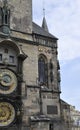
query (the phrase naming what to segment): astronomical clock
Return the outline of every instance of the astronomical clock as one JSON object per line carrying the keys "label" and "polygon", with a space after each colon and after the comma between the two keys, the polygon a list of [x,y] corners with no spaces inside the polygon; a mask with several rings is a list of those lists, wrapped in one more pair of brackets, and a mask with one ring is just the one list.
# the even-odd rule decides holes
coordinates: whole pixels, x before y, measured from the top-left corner
{"label": "astronomical clock", "polygon": [[16,90],[17,86],[17,81],[18,83],[16,75],[10,70],[8,69],[1,69],[0,74],[0,94],[10,94],[14,92]]}
{"label": "astronomical clock", "polygon": [[0,101],[0,127],[4,127],[10,125],[15,119],[15,113],[16,115],[15,109],[13,105],[11,103],[2,101],[1,103]]}
{"label": "astronomical clock", "polygon": [[[17,86],[17,78],[15,74],[10,70],[6,69],[1,69],[0,72],[0,94],[3,94],[5,97],[5,95],[10,94],[14,91],[15,91],[15,90]],[[6,101],[5,102],[5,98],[3,97],[4,100],[3,101],[1,99],[0,104],[0,127],[3,126],[1,127],[6,126],[10,125],[14,120],[15,118],[15,110],[14,106],[10,103]]]}
{"label": "astronomical clock", "polygon": [[[15,121],[16,123],[17,112],[18,114],[19,108],[20,110],[19,104],[17,99],[18,97],[12,95],[14,95],[13,92],[14,94],[17,90],[18,84],[18,80],[16,75],[13,71],[6,68],[3,69],[0,69],[0,127],[7,127],[14,123]],[[20,103],[20,100],[19,101]]]}
{"label": "astronomical clock", "polygon": [[5,130],[13,130],[11,129],[19,130],[19,125],[21,125],[22,115],[22,108],[21,95],[21,91],[22,73],[21,69],[22,71],[22,65],[23,61],[26,57],[23,53],[22,54],[20,50],[19,52],[19,47],[14,43],[12,42],[14,41],[9,41],[7,40],[0,43],[0,56],[2,56],[0,60],[0,129]]}

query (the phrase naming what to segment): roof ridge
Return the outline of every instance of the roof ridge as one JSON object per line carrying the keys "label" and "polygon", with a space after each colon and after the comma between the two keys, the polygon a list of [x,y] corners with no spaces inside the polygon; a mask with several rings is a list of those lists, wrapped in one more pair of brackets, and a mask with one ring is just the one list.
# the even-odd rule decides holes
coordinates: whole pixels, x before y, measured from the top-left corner
{"label": "roof ridge", "polygon": [[[56,39],[57,41],[58,39],[58,38],[54,36],[54,35],[49,32],[45,31],[41,26],[34,22],[32,22],[33,24],[33,33],[34,33],[44,36]],[[36,27],[35,28],[35,26],[36,26]]]}

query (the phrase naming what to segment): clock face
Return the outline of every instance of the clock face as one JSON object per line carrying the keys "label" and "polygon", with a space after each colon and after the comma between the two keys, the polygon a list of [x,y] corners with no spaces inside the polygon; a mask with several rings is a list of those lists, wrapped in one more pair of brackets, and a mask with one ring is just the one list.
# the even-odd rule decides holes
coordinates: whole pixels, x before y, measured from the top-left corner
{"label": "clock face", "polygon": [[11,71],[7,69],[2,69],[0,72],[0,93],[3,94],[10,94],[11,93],[16,89],[17,85],[17,78],[15,74]]}
{"label": "clock face", "polygon": [[9,125],[14,121],[15,117],[15,109],[14,108],[10,103],[6,102],[0,102],[0,126],[8,126]]}

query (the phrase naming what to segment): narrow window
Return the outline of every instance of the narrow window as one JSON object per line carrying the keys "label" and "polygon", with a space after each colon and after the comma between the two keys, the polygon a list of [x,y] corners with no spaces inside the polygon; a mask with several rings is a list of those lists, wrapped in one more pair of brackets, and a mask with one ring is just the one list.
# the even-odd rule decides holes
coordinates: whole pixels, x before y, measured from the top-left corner
{"label": "narrow window", "polygon": [[38,61],[38,68],[39,78],[39,82],[45,84],[47,83],[47,65],[45,61],[45,58],[41,56]]}
{"label": "narrow window", "polygon": [[14,56],[9,56],[9,61],[10,63],[14,63]]}
{"label": "narrow window", "polygon": [[51,124],[50,123],[49,130],[54,130],[54,126],[55,125]]}
{"label": "narrow window", "polygon": [[0,61],[2,61],[2,54],[0,54]]}
{"label": "narrow window", "polygon": [[6,48],[4,51],[4,53],[8,53],[8,49]]}
{"label": "narrow window", "polygon": [[9,15],[5,14],[5,24],[8,24],[8,16]]}
{"label": "narrow window", "polygon": [[43,58],[41,57],[39,60],[39,82],[41,83],[45,82],[45,62]]}

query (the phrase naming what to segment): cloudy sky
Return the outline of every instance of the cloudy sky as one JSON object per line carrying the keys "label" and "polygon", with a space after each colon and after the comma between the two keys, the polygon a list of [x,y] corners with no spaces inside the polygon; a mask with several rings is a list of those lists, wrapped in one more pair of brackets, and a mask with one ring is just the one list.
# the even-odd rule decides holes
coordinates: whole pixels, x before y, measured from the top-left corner
{"label": "cloudy sky", "polygon": [[44,3],[43,0],[33,0],[33,21],[40,25],[42,24],[43,12],[43,7],[45,7],[46,20],[48,25],[49,31],[54,35],[59,38],[58,45],[58,57],[60,62],[61,70],[61,89],[62,91],[61,98],[70,104],[71,104],[74,106],[76,106],[76,109],[80,110],[80,0],[44,0]]}

